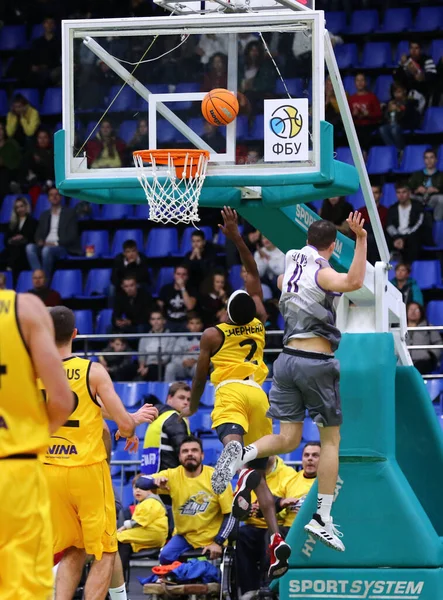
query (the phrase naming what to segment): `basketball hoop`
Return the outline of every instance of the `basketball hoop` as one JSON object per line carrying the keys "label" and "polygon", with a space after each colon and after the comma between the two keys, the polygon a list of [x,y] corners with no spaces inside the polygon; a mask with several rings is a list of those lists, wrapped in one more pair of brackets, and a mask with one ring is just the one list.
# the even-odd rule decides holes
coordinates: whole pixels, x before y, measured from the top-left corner
{"label": "basketball hoop", "polygon": [[[142,150],[133,152],[133,158],[138,179],[145,192],[149,207],[149,219],[158,223],[193,223],[199,221],[198,210],[198,201],[205,178],[210,155],[208,151],[188,149],[183,150],[171,149]],[[163,165],[167,168],[161,169],[157,167]]]}

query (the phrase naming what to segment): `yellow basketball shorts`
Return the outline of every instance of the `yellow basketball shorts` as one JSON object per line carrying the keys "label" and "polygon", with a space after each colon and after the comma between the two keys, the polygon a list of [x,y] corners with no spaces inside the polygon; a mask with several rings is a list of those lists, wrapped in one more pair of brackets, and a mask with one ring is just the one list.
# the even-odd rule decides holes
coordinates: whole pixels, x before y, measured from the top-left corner
{"label": "yellow basketball shorts", "polygon": [[48,483],[51,502],[51,513],[54,536],[53,554],[63,551],[69,547],[84,548],[87,554],[94,555],[97,560],[101,559],[103,552],[112,553],[117,551],[116,522],[116,516],[115,503],[109,467],[106,460],[92,465],[73,467],[57,466],[44,464],[44,470]]}
{"label": "yellow basketball shorts", "polygon": [[36,459],[6,459],[0,461],[0,596],[1,600],[49,600],[52,596],[53,579],[52,574],[53,559],[52,546],[52,532],[48,488],[41,463]]}
{"label": "yellow basketball shorts", "polygon": [[264,436],[272,433],[272,422],[266,415],[269,408],[269,403],[266,393],[259,387],[234,382],[223,385],[216,390],[214,409],[211,415],[213,428],[226,423],[233,423],[242,426],[245,432],[244,439],[245,444],[250,444]]}

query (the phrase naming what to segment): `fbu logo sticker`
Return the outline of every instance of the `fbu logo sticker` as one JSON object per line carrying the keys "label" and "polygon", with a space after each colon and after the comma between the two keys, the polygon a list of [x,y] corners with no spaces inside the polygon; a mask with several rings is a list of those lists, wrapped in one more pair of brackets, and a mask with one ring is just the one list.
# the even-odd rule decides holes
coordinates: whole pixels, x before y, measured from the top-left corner
{"label": "fbu logo sticker", "polygon": [[265,162],[279,162],[304,161],[309,159],[308,110],[308,98],[300,99],[276,100],[264,100],[264,107],[264,135],[265,149],[264,158]]}

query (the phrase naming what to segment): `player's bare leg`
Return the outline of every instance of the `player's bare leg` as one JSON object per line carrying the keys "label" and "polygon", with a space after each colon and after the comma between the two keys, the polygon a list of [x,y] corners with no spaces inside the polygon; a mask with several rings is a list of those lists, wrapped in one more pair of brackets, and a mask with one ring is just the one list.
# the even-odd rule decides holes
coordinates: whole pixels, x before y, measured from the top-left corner
{"label": "player's bare leg", "polygon": [[92,565],[86,583],[84,596],[85,600],[104,600],[107,596],[110,585],[115,559],[115,553],[103,553],[101,560],[95,560]]}
{"label": "player's bare leg", "polygon": [[120,596],[126,598],[126,591],[125,584],[126,586],[125,580],[122,562],[120,556],[119,551],[115,555],[115,560],[109,590],[110,590],[111,600],[113,597],[111,591],[122,590],[123,588],[124,592],[120,592]]}
{"label": "player's bare leg", "polygon": [[59,564],[56,577],[55,596],[55,600],[72,600],[80,581],[86,557],[84,549],[72,547],[65,551],[62,559]]}

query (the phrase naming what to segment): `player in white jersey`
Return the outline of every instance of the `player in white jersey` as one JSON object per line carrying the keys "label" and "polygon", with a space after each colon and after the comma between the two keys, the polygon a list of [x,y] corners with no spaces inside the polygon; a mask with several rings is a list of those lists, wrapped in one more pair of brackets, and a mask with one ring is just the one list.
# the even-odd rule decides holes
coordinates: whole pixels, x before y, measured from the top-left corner
{"label": "player in white jersey", "polygon": [[226,481],[246,463],[256,458],[290,452],[297,448],[301,441],[303,424],[306,410],[319,427],[322,449],[318,472],[318,500],[317,511],[304,529],[327,545],[342,552],[345,548],[330,514],[338,475],[340,431],[342,419],[339,385],[339,363],[334,357],[334,352],[338,347],[341,335],[336,326],[334,302],[335,296],[361,288],[365,277],[367,246],[364,222],[359,212],[349,214],[347,222],[357,238],[354,257],[348,273],[338,273],[328,264],[335,248],[336,230],[332,223],[322,220],[316,221],[309,227],[307,245],[303,249],[290,251],[286,254],[285,275],[280,277],[279,286],[282,291],[280,307],[285,323],[282,352],[274,364],[273,384],[270,393],[270,417],[281,420],[280,434],[266,436],[243,449],[233,441],[225,447],[222,454],[233,457],[228,465],[224,460]]}

